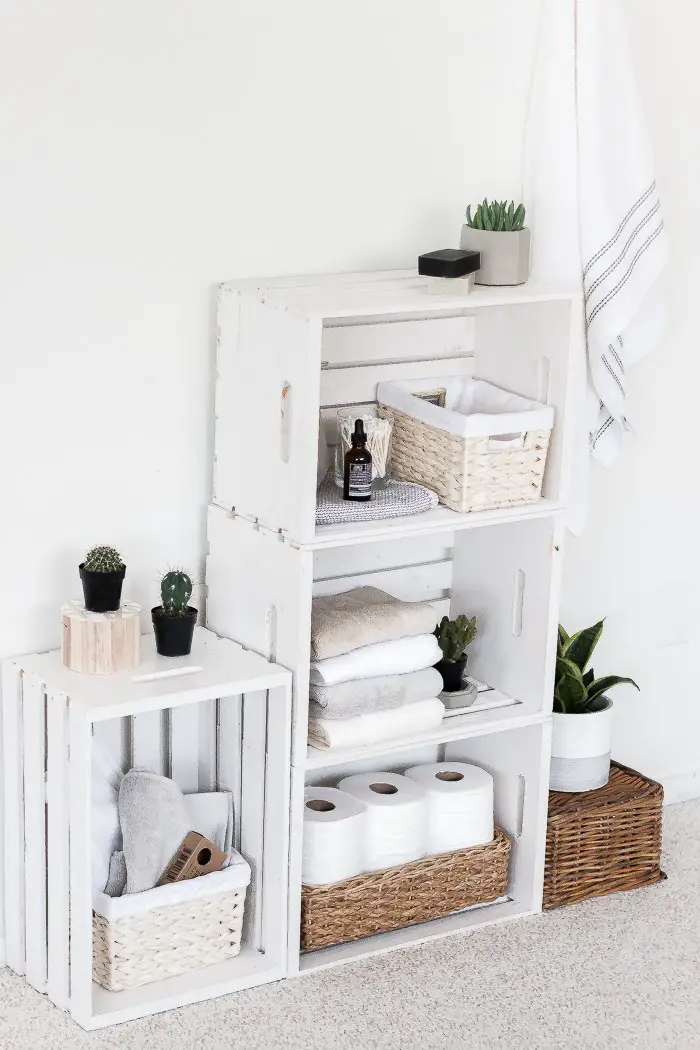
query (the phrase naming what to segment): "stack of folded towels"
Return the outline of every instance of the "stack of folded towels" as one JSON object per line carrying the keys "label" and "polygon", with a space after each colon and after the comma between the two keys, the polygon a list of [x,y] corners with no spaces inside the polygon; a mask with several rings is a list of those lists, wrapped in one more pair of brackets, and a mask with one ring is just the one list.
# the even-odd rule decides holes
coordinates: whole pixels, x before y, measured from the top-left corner
{"label": "stack of folded towels", "polygon": [[339,595],[313,599],[312,613],[309,727],[309,743],[320,748],[344,748],[400,738],[440,725],[445,708],[438,698],[442,688],[442,678],[434,666],[443,656],[433,632],[436,621],[435,609],[428,603],[400,601],[384,591],[371,587],[361,587]]}

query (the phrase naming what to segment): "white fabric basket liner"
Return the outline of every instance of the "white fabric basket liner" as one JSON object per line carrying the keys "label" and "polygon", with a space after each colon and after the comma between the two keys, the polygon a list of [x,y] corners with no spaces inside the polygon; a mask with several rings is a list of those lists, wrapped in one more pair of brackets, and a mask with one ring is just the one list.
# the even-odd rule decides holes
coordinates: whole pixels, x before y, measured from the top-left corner
{"label": "white fabric basket liner", "polygon": [[93,911],[109,920],[117,920],[149,912],[157,908],[165,907],[213,896],[222,893],[247,887],[251,877],[251,870],[249,864],[239,853],[233,850],[233,858],[230,864],[222,870],[177,883],[151,889],[140,893],[128,894],[113,898],[99,891],[93,892]]}
{"label": "white fabric basket liner", "polygon": [[[514,394],[481,380],[462,377],[427,378],[392,382],[380,382],[377,387],[377,401],[435,428],[464,437],[489,437],[497,435],[523,435],[529,431],[552,429],[554,421],[554,409],[544,404]],[[422,392],[441,388],[446,390],[445,409],[416,396],[414,392]]]}

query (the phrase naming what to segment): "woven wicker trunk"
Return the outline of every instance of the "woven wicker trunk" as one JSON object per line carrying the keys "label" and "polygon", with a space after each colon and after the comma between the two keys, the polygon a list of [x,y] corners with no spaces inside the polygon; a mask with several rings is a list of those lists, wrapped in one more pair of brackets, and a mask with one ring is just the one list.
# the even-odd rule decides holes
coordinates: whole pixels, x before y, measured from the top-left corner
{"label": "woven wicker trunk", "polygon": [[665,877],[660,868],[663,790],[661,785],[622,765],[613,762],[608,784],[596,790],[578,793],[550,792],[549,803],[543,908],[549,909],[622,890],[629,890],[656,883]]}
{"label": "woven wicker trunk", "polygon": [[401,928],[447,915],[473,905],[489,903],[506,894],[508,881],[508,865],[511,843],[505,832],[497,827],[493,843],[429,857],[383,871],[365,874],[330,885],[317,887],[302,886],[301,949],[307,951]]}
{"label": "woven wicker trunk", "polygon": [[460,513],[533,503],[540,498],[551,430],[534,430],[526,433],[521,448],[495,449],[496,440],[487,436],[466,438],[431,426],[398,410],[385,405],[379,405],[380,414],[393,420],[390,472],[397,480],[416,482],[436,492],[442,504]]}
{"label": "woven wicker trunk", "polygon": [[104,988],[115,991],[132,988],[230,959],[239,954],[246,892],[242,888],[155,909],[148,912],[116,920],[110,920],[93,912],[93,979]]}

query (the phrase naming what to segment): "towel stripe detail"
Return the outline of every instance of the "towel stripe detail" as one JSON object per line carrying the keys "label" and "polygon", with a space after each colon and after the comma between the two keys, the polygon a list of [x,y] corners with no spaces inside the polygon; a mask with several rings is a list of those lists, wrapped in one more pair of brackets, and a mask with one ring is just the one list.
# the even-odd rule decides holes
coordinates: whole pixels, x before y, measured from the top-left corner
{"label": "towel stripe detail", "polygon": [[589,326],[602,309],[620,292],[632,275],[638,262],[661,233],[664,228],[663,219],[652,233],[636,252],[625,274],[620,280],[591,312],[587,319]]}
{"label": "towel stripe detail", "polygon": [[616,232],[610,239],[590,260],[584,270],[583,276],[584,281],[589,271],[595,264],[617,241],[622,234],[627,224],[635,213],[645,202],[649,198],[656,188],[656,181],[655,179],[645,192],[640,197],[630,209],[622,221]]}
{"label": "towel stripe detail", "polygon": [[660,210],[660,201],[657,196],[654,206],[638,224],[631,234],[622,250],[614,262],[610,264],[606,270],[601,274],[597,278],[585,292],[585,299],[587,303],[598,288],[622,262],[629,251],[635,239],[640,232],[652,219]]}

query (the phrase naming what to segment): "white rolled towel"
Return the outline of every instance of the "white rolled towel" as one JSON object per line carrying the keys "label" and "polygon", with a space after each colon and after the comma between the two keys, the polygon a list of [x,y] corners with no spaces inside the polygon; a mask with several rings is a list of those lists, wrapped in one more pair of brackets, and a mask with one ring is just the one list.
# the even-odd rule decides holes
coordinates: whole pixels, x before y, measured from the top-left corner
{"label": "white rolled towel", "polygon": [[361,647],[348,653],[311,663],[310,682],[329,686],[348,681],[393,674],[405,674],[432,666],[441,660],[442,652],[434,634],[422,634]]}
{"label": "white rolled towel", "polygon": [[380,742],[397,740],[440,725],[444,714],[444,706],[439,699],[434,698],[398,708],[368,713],[346,719],[309,719],[309,743],[318,748],[339,748],[370,745]]}

